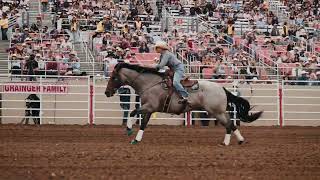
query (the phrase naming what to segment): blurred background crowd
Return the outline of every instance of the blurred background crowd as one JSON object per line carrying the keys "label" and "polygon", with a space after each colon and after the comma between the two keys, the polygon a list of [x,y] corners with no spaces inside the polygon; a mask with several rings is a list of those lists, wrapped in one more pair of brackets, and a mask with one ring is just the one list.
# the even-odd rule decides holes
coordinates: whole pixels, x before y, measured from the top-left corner
{"label": "blurred background crowd", "polygon": [[123,62],[141,64],[155,63],[154,60],[159,58],[159,54],[155,53],[154,46],[156,41],[163,40],[167,42],[171,49],[184,64],[187,69],[187,73],[196,78],[215,79],[246,79],[256,83],[260,80],[269,80],[281,78],[288,80],[301,80],[305,81],[320,80],[320,4],[318,0],[250,0],[246,1],[232,0],[95,0],[43,0],[7,1],[1,0],[0,5],[0,14],[1,38],[5,41],[9,39],[9,46],[6,50],[9,54],[7,71],[12,74],[69,75],[93,75],[108,76],[118,62]]}

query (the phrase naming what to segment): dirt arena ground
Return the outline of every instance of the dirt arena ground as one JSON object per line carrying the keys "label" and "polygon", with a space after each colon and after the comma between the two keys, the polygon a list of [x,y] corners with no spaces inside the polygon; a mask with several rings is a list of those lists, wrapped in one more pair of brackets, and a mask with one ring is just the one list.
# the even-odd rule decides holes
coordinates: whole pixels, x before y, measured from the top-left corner
{"label": "dirt arena ground", "polygon": [[223,179],[237,180],[241,179],[260,180],[271,180],[276,179],[280,180],[291,179],[303,180],[320,179],[320,127],[287,127],[283,128],[273,127],[241,127],[242,132],[247,140],[247,144],[237,145],[234,136],[230,147],[222,147],[218,145],[222,140],[224,135],[224,129],[217,127],[192,127],[194,128],[163,126],[150,126],[145,133],[143,142],[137,145],[129,145],[130,138],[125,136],[123,127],[117,126],[97,126],[93,127],[83,126],[44,126],[40,127],[8,125],[0,125],[0,179],[10,180],[15,179],[37,179],[41,180],[50,179],[142,179],[150,180],[155,179]]}

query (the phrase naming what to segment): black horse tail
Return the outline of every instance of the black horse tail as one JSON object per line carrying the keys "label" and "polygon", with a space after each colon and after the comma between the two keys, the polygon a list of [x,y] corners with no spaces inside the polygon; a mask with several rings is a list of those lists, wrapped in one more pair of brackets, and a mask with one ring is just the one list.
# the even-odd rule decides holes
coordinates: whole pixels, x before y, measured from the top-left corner
{"label": "black horse tail", "polygon": [[230,92],[224,88],[223,88],[227,96],[228,107],[227,107],[229,110],[232,106],[231,107],[230,103],[236,104],[235,105],[237,109],[237,114],[239,118],[242,122],[250,123],[256,120],[262,116],[263,111],[262,111],[255,113],[251,113],[251,115],[249,115],[249,111],[251,110],[249,102],[245,99],[241,97],[238,97],[234,95]]}

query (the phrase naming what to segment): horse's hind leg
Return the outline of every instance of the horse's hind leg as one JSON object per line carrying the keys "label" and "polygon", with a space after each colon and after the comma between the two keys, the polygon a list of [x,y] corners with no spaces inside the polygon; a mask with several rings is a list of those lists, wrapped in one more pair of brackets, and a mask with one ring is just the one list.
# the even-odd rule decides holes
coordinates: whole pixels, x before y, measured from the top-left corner
{"label": "horse's hind leg", "polygon": [[235,135],[238,141],[239,146],[240,145],[244,142],[244,138],[241,134],[239,130],[234,124],[231,120],[230,123],[231,121],[231,128]]}
{"label": "horse's hind leg", "polygon": [[216,115],[217,120],[226,128],[226,132],[224,140],[222,143],[224,145],[228,145],[230,144],[231,136],[232,130],[236,136],[237,140],[238,140],[239,144],[242,144],[244,140],[240,132],[234,124],[233,121],[231,121],[227,114],[223,113],[221,113]]}
{"label": "horse's hind leg", "polygon": [[230,120],[227,116],[227,114],[223,113],[218,113],[220,114],[216,114],[216,119],[226,128],[226,132],[224,140],[222,143],[222,145],[226,145],[226,146],[230,144],[232,129],[232,121],[230,121]]}

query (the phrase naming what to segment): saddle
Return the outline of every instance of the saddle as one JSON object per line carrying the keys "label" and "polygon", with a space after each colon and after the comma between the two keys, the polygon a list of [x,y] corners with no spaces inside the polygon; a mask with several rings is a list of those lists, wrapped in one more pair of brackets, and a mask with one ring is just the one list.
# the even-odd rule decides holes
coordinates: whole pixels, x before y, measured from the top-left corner
{"label": "saddle", "polygon": [[[191,88],[198,84],[198,81],[196,80],[189,80],[190,76],[185,76],[187,77],[183,77],[185,78],[180,81],[182,82],[180,82],[183,87],[187,89],[190,88]],[[165,79],[164,77],[167,86],[169,89],[173,87],[173,80],[174,72],[170,70],[167,70],[165,73]]]}
{"label": "saddle", "polygon": [[192,80],[188,79],[191,77],[187,76],[182,80],[181,79],[181,84],[186,88],[190,88],[199,83],[198,82],[197,80]]}
{"label": "saddle", "polygon": [[[174,91],[173,82],[174,72],[171,70],[166,70],[165,73],[165,77],[164,75],[162,86],[163,84],[163,88],[168,90],[168,94],[165,99],[163,108],[163,112],[168,112],[171,102],[171,97]],[[192,80],[188,79],[191,77],[187,76],[185,78],[181,80],[181,85],[188,91],[194,91],[199,89],[199,85],[197,80]],[[185,106],[187,106],[186,103]]]}

